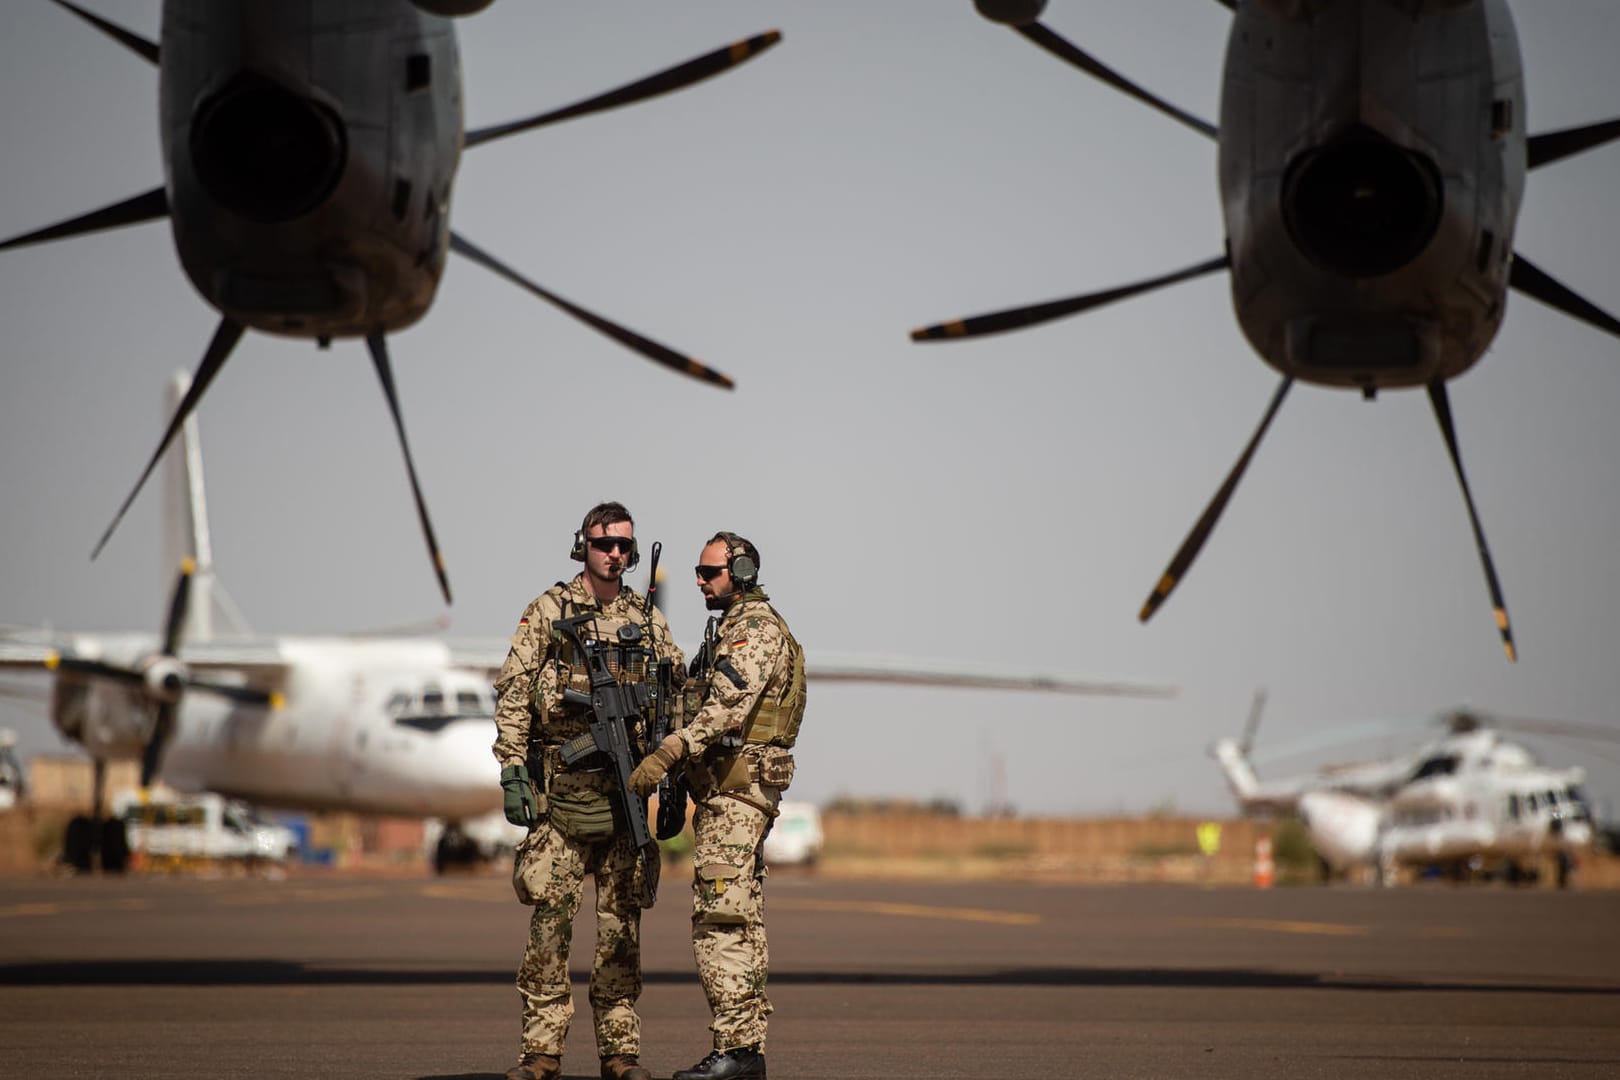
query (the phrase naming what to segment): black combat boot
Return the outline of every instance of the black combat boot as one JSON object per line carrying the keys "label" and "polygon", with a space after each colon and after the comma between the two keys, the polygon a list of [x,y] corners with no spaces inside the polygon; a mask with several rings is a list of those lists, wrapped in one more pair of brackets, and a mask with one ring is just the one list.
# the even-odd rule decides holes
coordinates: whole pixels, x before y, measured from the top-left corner
{"label": "black combat boot", "polygon": [[601,1080],[653,1080],[651,1073],[639,1063],[638,1056],[634,1054],[617,1054],[601,1058]]}
{"label": "black combat boot", "polygon": [[765,1055],[755,1046],[738,1048],[726,1051],[714,1051],[691,1069],[675,1071],[672,1080],[767,1080]]}
{"label": "black combat boot", "polygon": [[520,1058],[519,1064],[505,1073],[506,1080],[560,1080],[561,1074],[560,1058],[554,1056],[534,1053],[523,1053]]}

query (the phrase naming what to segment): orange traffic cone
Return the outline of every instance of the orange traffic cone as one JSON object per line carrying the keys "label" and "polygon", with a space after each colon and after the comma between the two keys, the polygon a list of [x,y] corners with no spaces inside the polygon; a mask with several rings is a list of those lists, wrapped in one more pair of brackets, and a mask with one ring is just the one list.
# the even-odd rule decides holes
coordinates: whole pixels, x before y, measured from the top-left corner
{"label": "orange traffic cone", "polygon": [[1262,835],[1256,839],[1254,869],[1254,886],[1260,889],[1268,889],[1273,886],[1275,873],[1272,852],[1272,843],[1270,837]]}

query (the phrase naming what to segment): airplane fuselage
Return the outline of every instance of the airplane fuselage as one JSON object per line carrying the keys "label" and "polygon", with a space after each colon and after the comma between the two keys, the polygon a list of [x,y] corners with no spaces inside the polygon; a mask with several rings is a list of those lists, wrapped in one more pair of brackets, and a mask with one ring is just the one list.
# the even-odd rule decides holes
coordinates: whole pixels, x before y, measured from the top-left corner
{"label": "airplane fuselage", "polygon": [[1505,0],[1262,0],[1238,5],[1229,38],[1219,125],[1219,172],[1236,314],[1248,341],[1269,366],[1307,382],[1369,390],[1423,385],[1462,374],[1484,353],[1501,323],[1526,165],[1524,89],[1516,35]]}
{"label": "airplane fuselage", "polygon": [[[180,790],[215,792],[269,806],[462,819],[500,808],[498,767],[491,753],[493,704],[487,675],[451,666],[443,642],[309,638],[278,640],[275,664],[242,664],[248,682],[269,684],[286,699],[279,709],[239,706],[203,693],[186,693],[163,762],[162,779]],[[106,680],[59,675],[53,695],[52,718],[59,731],[99,759],[138,759],[152,729],[153,709],[138,690]],[[134,640],[102,650],[107,659],[140,655]]]}
{"label": "airplane fuselage", "polygon": [[187,276],[209,304],[244,327],[317,339],[401,330],[424,314],[432,302],[448,251],[450,198],[463,138],[460,66],[454,31],[448,20],[422,12],[406,0],[323,0],[319,3],[242,0],[164,0],[160,55],[160,126],[167,198],[176,248]]}

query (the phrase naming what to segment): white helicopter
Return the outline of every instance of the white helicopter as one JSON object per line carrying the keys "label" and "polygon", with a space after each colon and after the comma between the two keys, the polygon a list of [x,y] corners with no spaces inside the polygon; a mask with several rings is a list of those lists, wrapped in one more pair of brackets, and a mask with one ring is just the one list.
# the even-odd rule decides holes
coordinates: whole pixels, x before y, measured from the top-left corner
{"label": "white helicopter", "polygon": [[257,0],[163,0],[161,42],[150,41],[71,2],[55,1],[157,69],[164,179],[161,185],[112,205],[0,242],[0,250],[169,218],[179,259],[196,290],[222,316],[186,397],[179,403],[157,448],[91,555],[98,554],[247,329],[312,340],[325,349],[335,337],[364,337],[393,419],[423,534],[444,601],[451,603],[451,587],[408,445],[386,340],[428,312],[450,251],[482,266],[655,363],[714,385],[731,388],[730,377],[549,291],[450,228],[451,192],[462,151],[539,128],[679,90],[743,63],[781,40],[777,31],[755,35],[589,99],[527,118],[466,131],[463,118],[460,60],[451,16],[475,14],[490,0],[324,0],[316,5]]}
{"label": "white helicopter", "polygon": [[1259,695],[1243,740],[1222,739],[1211,748],[1245,814],[1296,815],[1305,824],[1311,843],[1327,868],[1340,875],[1371,874],[1380,884],[1393,884],[1402,872],[1438,870],[1459,881],[1480,873],[1497,874],[1511,882],[1536,881],[1549,865],[1560,886],[1567,885],[1571,866],[1594,840],[1593,816],[1581,787],[1586,775],[1581,767],[1557,769],[1539,765],[1527,747],[1507,740],[1473,713],[1457,712],[1450,715],[1447,733],[1411,753],[1382,761],[1261,782],[1247,757],[1263,698]]}
{"label": "white helicopter", "polygon": [[[500,811],[499,766],[492,754],[494,702],[492,683],[508,652],[505,639],[440,640],[411,636],[253,637],[214,575],[196,416],[189,416],[166,460],[165,545],[171,564],[181,566],[162,636],[0,630],[0,670],[53,672],[49,713],[56,730],[85,749],[96,765],[93,813],[70,824],[64,855],[70,866],[122,870],[128,850],[122,821],[103,818],[106,761],[139,758],[143,790],[159,777],[181,791],[207,791],[270,807],[443,818],[435,855],[437,867],[486,855],[512,838]],[[819,657],[807,663],[807,679],[1155,698],[1174,695],[1171,687],[1121,681],[1099,681],[1003,670],[963,670],[915,660]],[[181,373],[171,386],[165,408],[188,396],[189,378]]]}
{"label": "white helicopter", "polygon": [[1506,657],[1517,657],[1508,611],[1463,466],[1446,384],[1480,359],[1498,330],[1512,289],[1618,337],[1620,321],[1560,283],[1515,248],[1513,236],[1528,172],[1620,137],[1620,119],[1535,135],[1526,133],[1524,87],[1517,36],[1506,0],[1219,0],[1234,12],[1225,57],[1219,127],[1154,96],[1039,21],[1047,0],[974,0],[979,12],[1060,59],[1216,142],[1226,251],[1191,267],[1106,290],[923,327],[911,332],[915,341],[955,340],[1037,325],[1218,271],[1230,271],[1234,311],[1253,350],[1283,376],[1255,433],[1146,600],[1138,618],[1146,623],[1183,579],[1226,507],[1294,380],[1359,390],[1370,401],[1383,389],[1425,387],[1458,478]]}

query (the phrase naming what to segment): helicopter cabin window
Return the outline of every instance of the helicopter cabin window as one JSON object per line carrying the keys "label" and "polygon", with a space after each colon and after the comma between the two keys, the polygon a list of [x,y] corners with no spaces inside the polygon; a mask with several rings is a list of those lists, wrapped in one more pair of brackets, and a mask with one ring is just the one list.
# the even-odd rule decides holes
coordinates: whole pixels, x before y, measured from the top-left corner
{"label": "helicopter cabin window", "polygon": [[1535,813],[1539,805],[1536,793],[1529,793],[1525,795],[1525,807],[1527,813]]}
{"label": "helicopter cabin window", "polygon": [[1518,794],[1509,794],[1506,801],[1507,817],[1509,821],[1518,821],[1520,817],[1520,802]]}
{"label": "helicopter cabin window", "polygon": [[1415,781],[1434,776],[1446,776],[1455,773],[1458,763],[1458,758],[1453,755],[1447,755],[1430,758],[1423,762],[1411,779]]}
{"label": "helicopter cabin window", "polygon": [[1550,790],[1545,793],[1545,803],[1549,808],[1553,808],[1557,807],[1559,801],[1555,791]]}
{"label": "helicopter cabin window", "polygon": [[413,54],[406,58],[406,68],[405,87],[408,92],[414,92],[428,87],[431,82],[431,58],[427,53]]}

